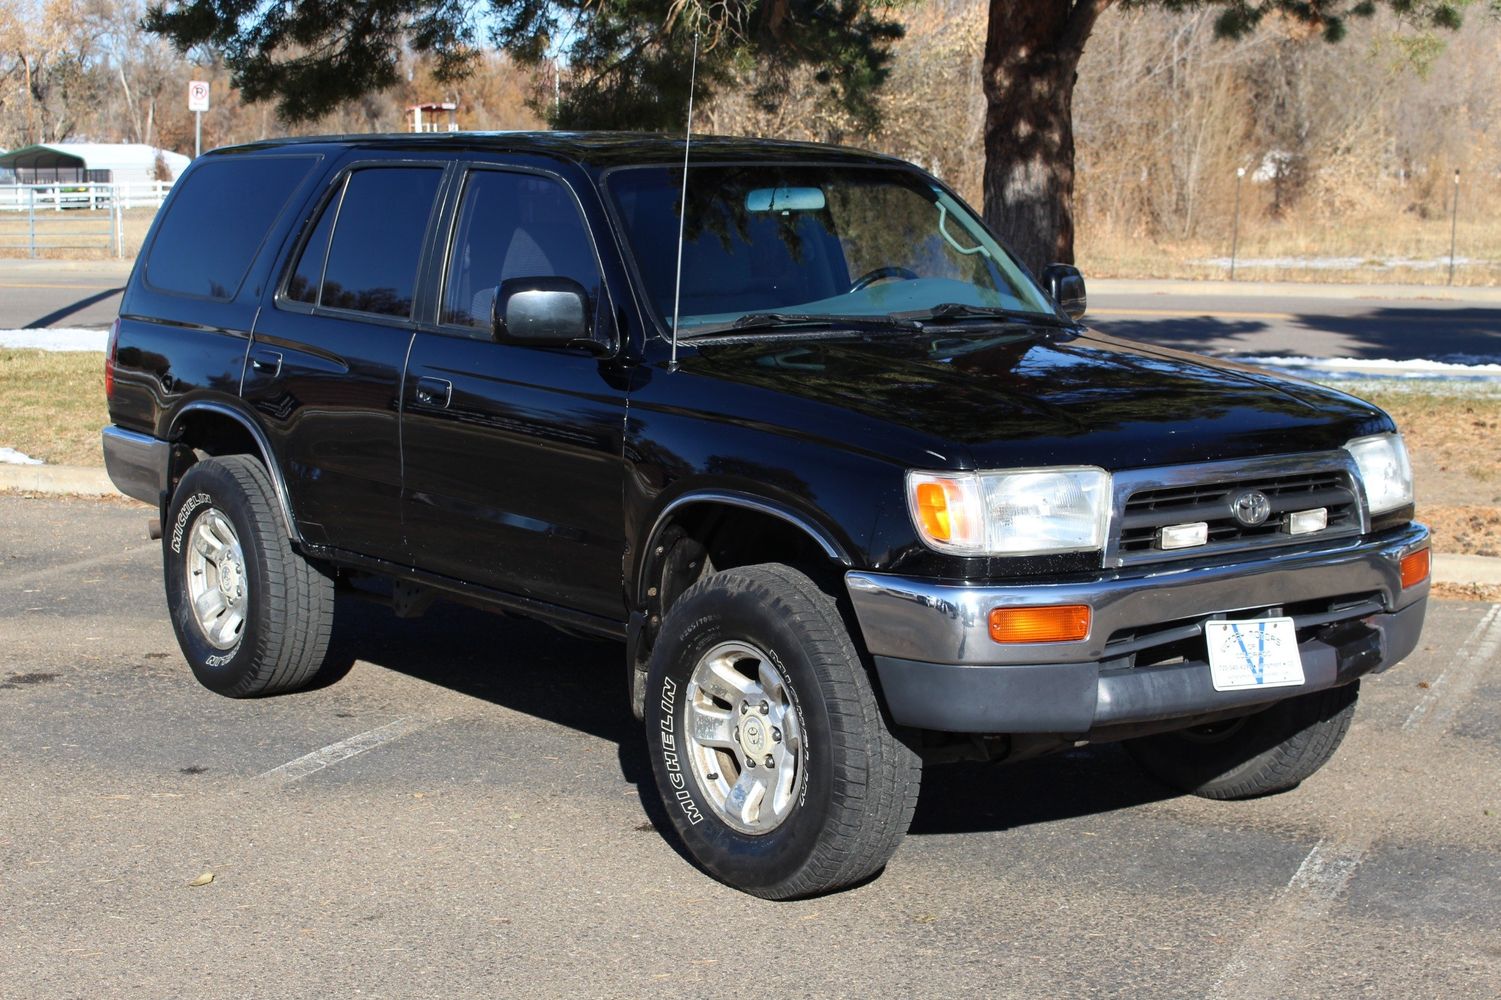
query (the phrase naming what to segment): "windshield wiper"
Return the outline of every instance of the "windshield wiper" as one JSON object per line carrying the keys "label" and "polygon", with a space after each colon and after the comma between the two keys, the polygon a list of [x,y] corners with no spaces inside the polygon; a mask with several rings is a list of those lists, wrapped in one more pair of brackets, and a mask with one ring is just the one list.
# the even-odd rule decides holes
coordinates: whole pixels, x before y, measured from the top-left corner
{"label": "windshield wiper", "polygon": [[924,325],[915,318],[879,315],[873,316],[765,312],[745,314],[726,326],[716,326],[682,334],[683,340],[712,335],[733,335],[765,330],[796,328],[841,329],[859,332],[899,330],[921,331]]}
{"label": "windshield wiper", "polygon": [[901,318],[922,322],[926,321],[954,319],[984,319],[1062,327],[1066,325],[1052,314],[1002,308],[977,306],[963,303],[948,302],[920,312],[895,314]]}

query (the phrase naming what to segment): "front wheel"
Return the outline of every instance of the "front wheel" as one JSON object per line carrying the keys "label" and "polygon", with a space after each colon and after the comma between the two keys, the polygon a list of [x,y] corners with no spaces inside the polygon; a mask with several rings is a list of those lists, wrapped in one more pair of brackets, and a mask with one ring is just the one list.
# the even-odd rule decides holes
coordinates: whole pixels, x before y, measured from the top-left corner
{"label": "front wheel", "polygon": [[714,877],[741,890],[770,899],[803,898],[852,885],[879,871],[897,849],[910,823],[920,784],[920,761],[887,728],[868,677],[833,600],[804,575],[779,564],[727,570],[694,584],[673,606],[654,649],[647,681],[646,730],[654,776],[670,816],[689,853]]}
{"label": "front wheel", "polygon": [[1353,719],[1359,688],[1359,682],[1291,698],[1253,715],[1162,734],[1125,741],[1123,746],[1146,772],[1171,787],[1203,797],[1218,799],[1245,799],[1292,789],[1324,765],[1340,745]]}
{"label": "front wheel", "polygon": [[231,697],[251,697],[293,690],[311,682],[323,664],[330,639],[334,609],[334,587],[331,579],[293,549],[279,511],[273,485],[263,465],[248,456],[234,455],[206,459],[192,466],[181,479],[169,505],[163,544],[166,602],[181,648],[199,682],[213,691]]}

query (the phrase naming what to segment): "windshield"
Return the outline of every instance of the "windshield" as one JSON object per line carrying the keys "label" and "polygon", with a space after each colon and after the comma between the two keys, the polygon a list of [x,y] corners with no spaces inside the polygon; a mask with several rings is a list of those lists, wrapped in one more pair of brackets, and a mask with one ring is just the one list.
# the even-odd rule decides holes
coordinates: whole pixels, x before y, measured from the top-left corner
{"label": "windshield", "polygon": [[[908,314],[957,315],[966,307],[1056,318],[1046,297],[962,204],[916,172],[897,169],[808,166],[731,165],[690,168],[684,236],[679,331],[685,336],[751,324],[764,315],[855,318]],[[611,174],[607,185],[653,308],[665,327],[671,328],[679,221],[681,167],[624,168]]]}

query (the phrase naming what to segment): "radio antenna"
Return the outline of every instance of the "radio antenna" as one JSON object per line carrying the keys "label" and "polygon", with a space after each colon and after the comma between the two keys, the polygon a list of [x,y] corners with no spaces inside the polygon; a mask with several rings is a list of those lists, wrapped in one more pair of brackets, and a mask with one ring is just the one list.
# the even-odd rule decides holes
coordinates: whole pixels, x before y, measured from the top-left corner
{"label": "radio antenna", "polygon": [[699,35],[695,30],[693,52],[690,73],[690,86],[685,134],[680,209],[680,221],[678,241],[669,370],[675,371],[677,367],[677,350],[685,224],[686,220],[686,198],[688,182],[688,168],[693,116],[693,103],[696,80],[696,66],[699,44]]}

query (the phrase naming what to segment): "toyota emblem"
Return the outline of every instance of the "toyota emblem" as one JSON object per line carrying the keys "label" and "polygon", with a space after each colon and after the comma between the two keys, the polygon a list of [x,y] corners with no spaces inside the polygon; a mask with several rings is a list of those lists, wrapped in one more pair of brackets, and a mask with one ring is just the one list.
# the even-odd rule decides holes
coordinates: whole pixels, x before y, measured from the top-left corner
{"label": "toyota emblem", "polygon": [[1243,526],[1252,527],[1263,524],[1269,517],[1271,510],[1270,499],[1259,490],[1249,490],[1237,495],[1230,505],[1234,516]]}

